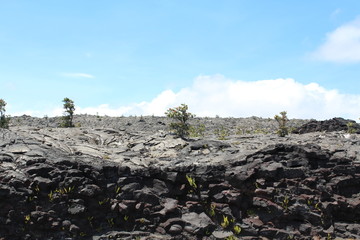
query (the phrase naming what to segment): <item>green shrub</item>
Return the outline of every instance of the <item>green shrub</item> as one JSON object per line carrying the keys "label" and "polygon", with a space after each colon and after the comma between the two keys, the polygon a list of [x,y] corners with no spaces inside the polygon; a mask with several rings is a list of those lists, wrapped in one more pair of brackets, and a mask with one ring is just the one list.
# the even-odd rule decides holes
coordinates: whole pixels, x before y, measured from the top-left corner
{"label": "green shrub", "polygon": [[64,104],[63,105],[65,112],[65,114],[67,115],[63,116],[62,120],[63,120],[61,124],[59,125],[62,127],[74,127],[73,120],[73,116],[75,109],[74,103],[71,99],[67,98],[64,98],[63,101]]}
{"label": "green shrub", "polygon": [[190,136],[193,137],[203,137],[205,136],[204,132],[205,134],[205,125],[203,124],[199,124],[195,126],[190,126],[189,131]]}
{"label": "green shrub", "polygon": [[5,108],[7,103],[2,99],[0,99],[0,128],[9,128],[9,125],[10,117],[6,116],[5,114],[6,110]]}
{"label": "green shrub", "polygon": [[353,127],[355,126],[353,122],[348,122],[347,125],[347,129],[348,127],[347,132],[347,133],[351,134],[356,133],[356,129]]}
{"label": "green shrub", "polygon": [[190,125],[188,122],[189,119],[194,117],[195,116],[191,113],[187,112],[188,108],[189,107],[185,104],[181,104],[179,107],[173,108],[168,109],[165,115],[170,118],[176,121],[170,124],[170,128],[174,131],[177,136],[183,138],[188,136],[189,135]]}
{"label": "green shrub", "polygon": [[280,137],[284,137],[289,134],[289,129],[286,125],[289,120],[287,117],[287,112],[285,111],[281,112],[280,113],[281,116],[277,115],[275,115],[274,119],[278,122],[279,126],[277,133]]}

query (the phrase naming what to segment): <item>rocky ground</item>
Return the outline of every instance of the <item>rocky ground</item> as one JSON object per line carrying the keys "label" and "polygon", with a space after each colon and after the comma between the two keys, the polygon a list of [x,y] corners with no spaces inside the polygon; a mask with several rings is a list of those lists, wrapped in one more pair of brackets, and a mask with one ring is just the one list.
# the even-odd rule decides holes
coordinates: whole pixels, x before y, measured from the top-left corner
{"label": "rocky ground", "polygon": [[274,120],[254,117],[248,118],[198,118],[191,121],[193,128],[189,139],[176,138],[168,129],[169,120],[161,117],[110,117],[79,115],[75,117],[75,128],[57,128],[61,118],[33,118],[28,116],[14,117],[9,130],[0,129],[0,239],[145,239],[351,239],[360,239],[360,135],[356,134],[360,127],[353,122],[354,134],[347,133],[347,122],[341,119],[322,122],[306,120],[291,120],[289,126],[297,133],[281,138],[275,134],[277,125]]}

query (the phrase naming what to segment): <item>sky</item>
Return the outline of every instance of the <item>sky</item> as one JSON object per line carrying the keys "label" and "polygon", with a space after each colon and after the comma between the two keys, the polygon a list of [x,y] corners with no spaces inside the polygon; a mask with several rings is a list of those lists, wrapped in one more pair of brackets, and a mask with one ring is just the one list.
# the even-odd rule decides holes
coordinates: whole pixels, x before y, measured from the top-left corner
{"label": "sky", "polygon": [[63,114],[63,100],[66,96],[75,102],[76,114],[94,114],[114,116],[145,115],[163,115],[167,109],[184,103],[189,106],[189,111],[200,117],[208,116],[235,117],[272,117],[282,111],[287,111],[289,118],[317,119],[321,120],[336,117],[343,117],[359,121],[360,111],[360,0],[320,0],[316,1],[262,0],[252,1],[246,0],[199,0],[195,1],[185,0],[76,0],[49,1],[45,0],[2,0],[0,4],[0,97],[7,102],[6,113],[13,116],[26,114],[33,116],[58,116]]}

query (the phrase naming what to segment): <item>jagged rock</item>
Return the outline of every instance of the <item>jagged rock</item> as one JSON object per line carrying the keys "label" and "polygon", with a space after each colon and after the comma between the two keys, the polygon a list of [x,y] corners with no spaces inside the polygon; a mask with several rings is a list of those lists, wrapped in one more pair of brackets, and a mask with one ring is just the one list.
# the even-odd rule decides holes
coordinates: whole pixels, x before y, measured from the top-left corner
{"label": "jagged rock", "polygon": [[11,145],[6,148],[6,150],[12,153],[17,154],[21,154],[26,153],[31,150],[30,149],[27,145],[21,144],[17,144],[15,145]]}
{"label": "jagged rock", "polygon": [[70,215],[75,215],[80,214],[84,212],[85,212],[86,209],[85,206],[84,206],[80,204],[75,203],[71,205],[70,205],[68,209],[68,213],[72,214]]}
{"label": "jagged rock", "polygon": [[232,146],[228,143],[222,141],[208,140],[197,140],[197,141],[190,143],[190,148],[191,150],[208,149],[214,148],[218,150],[219,150],[231,147]]}
{"label": "jagged rock", "polygon": [[161,227],[167,231],[171,226],[175,224],[178,225],[182,226],[182,228],[185,224],[185,222],[180,218],[171,218],[167,220],[159,225]]}
{"label": "jagged rock", "polygon": [[163,215],[166,215],[168,213],[175,212],[178,208],[178,200],[174,199],[167,198],[163,204],[164,208],[159,212]]}
{"label": "jagged rock", "polygon": [[214,231],[212,234],[212,236],[216,239],[225,239],[231,236],[233,236],[233,232],[229,231]]}
{"label": "jagged rock", "polygon": [[0,153],[0,162],[11,162],[15,159],[14,158],[12,155],[8,154]]}
{"label": "jagged rock", "polygon": [[181,234],[182,230],[183,232],[183,228],[182,226],[178,224],[173,224],[175,225],[172,225],[168,231],[168,233],[170,233],[172,235],[177,235]]}
{"label": "jagged rock", "polygon": [[350,120],[346,120],[342,118],[333,118],[333,119],[322,121],[313,120],[307,123],[306,123],[293,131],[293,133],[297,133],[301,134],[313,132],[321,132],[325,131],[329,132],[338,131],[347,131],[348,129],[348,125],[350,122],[351,128],[355,129],[353,131],[357,133],[360,133],[360,125],[355,122],[356,121]]}
{"label": "jagged rock", "polygon": [[182,220],[187,223],[187,224],[184,229],[188,232],[192,234],[199,235],[203,235],[206,233],[206,229],[210,231],[215,228],[215,225],[207,215],[203,212],[199,214],[198,214],[194,212],[190,212],[192,213],[187,213],[182,215]]}
{"label": "jagged rock", "polygon": [[52,180],[48,179],[49,178],[45,178],[38,176],[40,177],[35,177],[34,179],[34,183],[38,185],[36,186],[40,187],[38,188],[44,190],[48,190],[48,189],[52,184]]}
{"label": "jagged rock", "polygon": [[[237,119],[195,119],[206,124],[206,137],[202,139],[181,139],[167,133],[167,126],[160,123],[168,124],[168,119],[145,116],[143,122],[136,118],[121,118],[76,116],[75,121],[79,121],[83,127],[65,129],[46,127],[56,123],[57,119],[49,119],[47,123],[40,119],[25,117],[18,119],[32,126],[15,125],[8,130],[0,130],[0,236],[3,240],[18,239],[173,239],[219,239],[232,236],[235,224],[241,228],[238,239],[311,239],[314,235],[324,238],[328,235],[345,239],[360,239],[358,219],[360,219],[360,158],[359,154],[360,138],[358,134],[347,135],[343,132],[315,132],[298,135],[294,133],[282,139],[275,134],[246,134],[246,130],[240,134],[235,132],[239,125],[246,126],[257,125],[274,133],[277,127],[274,121],[257,118]],[[213,132],[222,125],[228,128],[230,135],[220,141]],[[299,126],[306,121],[291,120],[292,126]]]}

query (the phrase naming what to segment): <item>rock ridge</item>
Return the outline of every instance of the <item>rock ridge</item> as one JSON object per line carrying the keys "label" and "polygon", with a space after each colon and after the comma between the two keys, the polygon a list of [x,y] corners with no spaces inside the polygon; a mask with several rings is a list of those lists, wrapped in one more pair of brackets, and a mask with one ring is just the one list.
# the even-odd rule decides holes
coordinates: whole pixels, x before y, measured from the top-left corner
{"label": "rock ridge", "polygon": [[153,130],[151,134],[140,132],[149,130],[130,131],[126,129],[104,128],[81,128],[69,129],[14,126],[9,130],[1,129],[0,137],[0,239],[165,239],[360,239],[360,161],[358,151],[360,143],[358,134],[348,136],[345,132],[311,133],[280,138],[273,134],[254,134],[230,135],[225,140],[196,138],[188,140],[178,139],[162,129]]}

